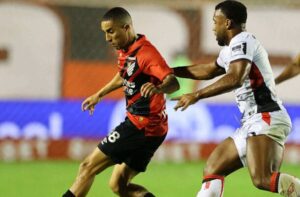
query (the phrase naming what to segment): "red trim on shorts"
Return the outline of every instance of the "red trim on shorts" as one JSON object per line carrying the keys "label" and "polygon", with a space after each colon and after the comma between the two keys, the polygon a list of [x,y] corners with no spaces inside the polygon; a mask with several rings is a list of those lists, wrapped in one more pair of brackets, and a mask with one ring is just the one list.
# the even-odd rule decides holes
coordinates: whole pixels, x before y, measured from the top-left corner
{"label": "red trim on shorts", "polygon": [[217,179],[221,180],[221,190],[220,197],[222,197],[222,196],[224,189],[224,176],[216,175],[208,175],[204,176],[202,183],[204,183],[202,184],[206,183],[208,184],[204,187],[208,187],[205,189],[208,189],[210,185],[210,183],[209,182],[213,180]]}
{"label": "red trim on shorts", "polygon": [[278,184],[280,173],[278,172],[274,172],[271,177],[270,186],[270,191],[274,193],[278,193]]}
{"label": "red trim on shorts", "polygon": [[271,119],[270,113],[268,112],[264,112],[260,113],[262,114],[262,119],[269,125],[270,125]]}

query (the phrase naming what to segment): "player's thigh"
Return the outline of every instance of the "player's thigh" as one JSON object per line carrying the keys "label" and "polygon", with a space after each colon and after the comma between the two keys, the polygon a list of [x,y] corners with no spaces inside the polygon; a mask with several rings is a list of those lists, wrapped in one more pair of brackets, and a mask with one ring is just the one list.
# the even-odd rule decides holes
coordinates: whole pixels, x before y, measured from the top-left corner
{"label": "player's thigh", "polygon": [[284,150],[282,145],[281,145],[277,142],[268,136],[266,135],[259,135],[255,136],[252,136],[247,138],[247,162],[250,174],[254,176],[259,174],[263,176],[270,176],[272,172],[277,171],[279,171],[281,165],[283,153]]}
{"label": "player's thigh", "polygon": [[[253,116],[246,124],[248,125],[247,130],[248,135],[247,140],[247,145],[246,149],[247,155],[247,162],[251,176],[261,176],[266,177],[270,176],[273,171],[277,171],[280,169],[284,148],[284,143],[287,137],[291,130],[291,124],[290,119],[288,115],[285,111],[280,110],[275,112],[265,113],[259,113]],[[267,114],[266,118],[263,116]]]}
{"label": "player's thigh", "polygon": [[123,164],[116,164],[114,167],[110,180],[110,185],[112,186],[116,185],[120,186],[124,186],[128,184],[139,172],[136,171],[127,166],[125,163],[121,163]]}
{"label": "player's thigh", "polygon": [[110,157],[112,161],[116,164],[120,164],[126,161],[130,155],[131,156],[134,152],[134,151],[138,150],[143,143],[143,141],[145,137],[144,132],[143,130],[139,130],[127,117],[124,122],[123,122],[119,125],[111,132],[98,144],[98,148],[106,155]]}
{"label": "player's thigh", "polygon": [[209,157],[204,171],[204,175],[207,175],[212,174],[225,176],[233,172],[242,167],[243,167],[243,165],[239,157],[238,151],[232,138],[227,138],[216,147]]}
{"label": "player's thigh", "polygon": [[94,173],[98,174],[99,173],[108,167],[114,164],[112,160],[108,157],[97,147],[83,160],[83,161],[81,164],[81,169],[90,171],[91,173],[96,174]]}

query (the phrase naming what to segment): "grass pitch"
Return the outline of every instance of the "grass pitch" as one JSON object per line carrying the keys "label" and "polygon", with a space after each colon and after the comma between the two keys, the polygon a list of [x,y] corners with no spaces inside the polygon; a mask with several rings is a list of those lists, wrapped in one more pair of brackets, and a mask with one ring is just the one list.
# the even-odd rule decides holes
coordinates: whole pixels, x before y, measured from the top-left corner
{"label": "grass pitch", "polygon": [[[20,162],[6,163],[0,162],[0,196],[7,197],[60,197],[71,184],[76,175],[79,164],[78,162],[60,161],[36,161],[32,162]],[[201,185],[203,162],[194,162],[192,163],[151,163],[148,167],[147,172],[139,175],[135,178],[133,182],[141,184],[150,190],[158,197],[194,197]],[[275,194],[257,190],[252,184],[246,168],[242,169],[225,178],[225,197],[263,197],[280,196]],[[87,197],[108,197],[115,196],[110,190],[108,186],[108,182],[112,169],[111,167],[97,177]],[[281,171],[300,177],[300,166],[284,164]]]}

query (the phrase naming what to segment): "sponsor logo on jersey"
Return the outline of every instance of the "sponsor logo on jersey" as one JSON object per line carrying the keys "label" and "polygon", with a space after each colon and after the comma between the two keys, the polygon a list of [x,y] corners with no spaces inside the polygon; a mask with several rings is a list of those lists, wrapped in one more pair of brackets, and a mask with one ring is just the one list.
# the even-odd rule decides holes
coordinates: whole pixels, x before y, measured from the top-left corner
{"label": "sponsor logo on jersey", "polygon": [[127,59],[127,63],[128,67],[127,68],[127,72],[128,76],[131,76],[132,75],[135,68],[136,62],[136,58],[134,57],[128,57]]}
{"label": "sponsor logo on jersey", "polygon": [[247,52],[247,43],[240,43],[238,44],[237,44],[231,47],[231,55],[234,56],[241,55],[245,55]]}
{"label": "sponsor logo on jersey", "polygon": [[124,90],[126,95],[132,96],[136,91],[136,86],[135,82],[131,82],[125,79],[124,78],[123,84],[125,87],[125,89]]}
{"label": "sponsor logo on jersey", "polygon": [[[135,64],[137,63],[133,62],[127,67],[127,72],[128,76],[131,76],[133,73],[135,66]],[[129,65],[129,62],[128,63]]]}

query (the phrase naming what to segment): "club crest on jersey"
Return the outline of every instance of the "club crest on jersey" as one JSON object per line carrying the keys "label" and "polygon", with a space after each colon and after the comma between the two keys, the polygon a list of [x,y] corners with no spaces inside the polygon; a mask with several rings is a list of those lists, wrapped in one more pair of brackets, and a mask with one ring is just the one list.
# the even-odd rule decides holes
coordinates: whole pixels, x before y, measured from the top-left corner
{"label": "club crest on jersey", "polygon": [[128,57],[127,60],[127,69],[126,71],[129,77],[130,76],[133,74],[134,69],[136,65],[136,58],[134,57]]}
{"label": "club crest on jersey", "polygon": [[231,56],[241,55],[245,55],[247,52],[247,43],[241,43],[237,44],[231,47]]}

